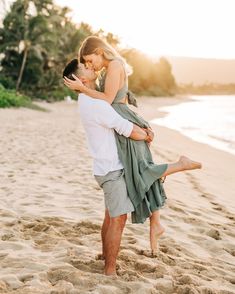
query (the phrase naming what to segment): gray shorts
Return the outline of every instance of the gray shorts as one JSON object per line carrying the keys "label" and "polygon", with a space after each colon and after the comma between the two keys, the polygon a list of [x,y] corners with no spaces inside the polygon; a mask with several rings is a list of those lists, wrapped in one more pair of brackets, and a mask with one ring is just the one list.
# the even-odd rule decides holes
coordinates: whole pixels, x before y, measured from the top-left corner
{"label": "gray shorts", "polygon": [[121,170],[113,171],[110,172],[104,176],[99,176],[95,175],[95,178],[99,185],[103,190],[104,191],[104,195],[105,207],[108,209],[110,217],[115,217],[134,211],[134,207],[129,197],[128,197],[125,179],[124,175],[124,171],[122,168]]}

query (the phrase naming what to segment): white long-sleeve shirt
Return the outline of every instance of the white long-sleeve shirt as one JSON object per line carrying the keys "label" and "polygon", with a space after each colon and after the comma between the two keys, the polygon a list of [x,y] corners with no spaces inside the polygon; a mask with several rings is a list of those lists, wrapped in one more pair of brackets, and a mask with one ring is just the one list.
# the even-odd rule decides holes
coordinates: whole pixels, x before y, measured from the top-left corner
{"label": "white long-sleeve shirt", "polygon": [[88,148],[93,159],[93,175],[106,175],[108,172],[118,170],[124,168],[119,158],[115,139],[114,130],[119,134],[124,136],[129,137],[133,129],[133,125],[134,124],[123,118],[113,109],[109,103],[103,100],[98,99],[94,99],[84,94],[79,94],[78,103],[79,101],[79,109],[81,121],[85,130],[88,144]]}

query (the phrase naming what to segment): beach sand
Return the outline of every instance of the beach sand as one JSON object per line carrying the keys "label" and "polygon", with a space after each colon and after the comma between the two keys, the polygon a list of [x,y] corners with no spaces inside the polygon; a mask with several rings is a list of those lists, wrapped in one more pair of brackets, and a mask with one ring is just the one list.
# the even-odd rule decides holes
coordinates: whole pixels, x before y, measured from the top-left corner
{"label": "beach sand", "polygon": [[[92,176],[92,160],[88,153],[84,132],[79,119],[76,103],[59,102],[54,104],[38,103],[51,111],[42,112],[25,109],[0,109],[0,224],[0,293],[29,294],[83,294],[88,293],[97,294],[124,293],[147,294],[169,294],[173,293],[186,294],[202,293],[207,294],[226,294],[235,293],[235,186],[234,182],[235,164],[235,156],[194,141],[173,130],[152,124],[155,131],[155,140],[151,148],[156,163],[170,162],[178,159],[179,155],[183,154],[203,163],[203,170],[180,173],[167,177],[164,186],[168,197],[166,206],[161,211],[162,223],[166,230],[159,242],[159,256],[151,257],[149,249],[149,220],[144,224],[131,224],[129,216],[123,235],[118,261],[118,277],[108,277],[103,275],[104,262],[95,258],[101,251],[100,232],[104,209],[103,194]],[[137,112],[149,120],[164,115],[157,108],[181,102],[181,98],[141,98]]]}

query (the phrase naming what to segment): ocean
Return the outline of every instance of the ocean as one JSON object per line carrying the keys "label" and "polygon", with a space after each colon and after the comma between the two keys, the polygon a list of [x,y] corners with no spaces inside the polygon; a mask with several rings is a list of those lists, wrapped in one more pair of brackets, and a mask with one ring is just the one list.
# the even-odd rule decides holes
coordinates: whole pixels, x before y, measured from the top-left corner
{"label": "ocean", "polygon": [[166,112],[168,113],[165,117],[152,120],[151,123],[174,129],[196,141],[208,144],[214,147],[228,152],[235,155],[235,95],[219,95],[197,96],[193,95],[190,96],[191,100],[175,105],[161,108],[158,110]]}

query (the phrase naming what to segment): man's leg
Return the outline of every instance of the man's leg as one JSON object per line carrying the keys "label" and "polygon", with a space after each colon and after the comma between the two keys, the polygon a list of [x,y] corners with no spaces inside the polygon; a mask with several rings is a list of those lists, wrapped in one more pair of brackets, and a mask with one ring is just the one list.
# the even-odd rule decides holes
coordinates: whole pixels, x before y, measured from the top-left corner
{"label": "man's leg", "polygon": [[104,239],[105,257],[105,274],[108,275],[115,275],[116,273],[116,261],[118,253],[120,246],[122,233],[126,222],[127,217],[127,213],[119,216],[110,218],[110,222]]}
{"label": "man's leg", "polygon": [[110,217],[107,209],[105,209],[105,215],[101,231],[102,245],[102,254],[101,259],[105,259],[105,237],[108,230],[108,229],[110,222]]}
{"label": "man's leg", "polygon": [[122,233],[126,222],[127,217],[127,213],[134,211],[134,207],[129,198],[127,192],[126,184],[124,176],[124,172],[122,168],[121,170],[113,171],[104,176],[96,176],[97,181],[102,188],[104,192],[105,206],[108,210],[105,215],[101,232],[102,239],[103,245],[103,251],[105,258],[105,275],[116,275],[116,261],[118,253],[120,246]]}

